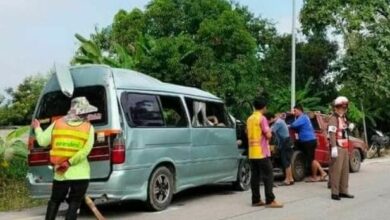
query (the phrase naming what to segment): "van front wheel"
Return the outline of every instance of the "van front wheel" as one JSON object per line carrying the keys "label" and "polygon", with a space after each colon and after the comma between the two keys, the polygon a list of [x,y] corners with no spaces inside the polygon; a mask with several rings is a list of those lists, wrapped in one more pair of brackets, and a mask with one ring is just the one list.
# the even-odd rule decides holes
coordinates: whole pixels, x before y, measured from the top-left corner
{"label": "van front wheel", "polygon": [[166,167],[159,167],[154,170],[149,181],[148,188],[148,193],[147,204],[150,210],[155,211],[159,211],[163,210],[167,208],[171,202],[173,195],[173,176],[171,171]]}

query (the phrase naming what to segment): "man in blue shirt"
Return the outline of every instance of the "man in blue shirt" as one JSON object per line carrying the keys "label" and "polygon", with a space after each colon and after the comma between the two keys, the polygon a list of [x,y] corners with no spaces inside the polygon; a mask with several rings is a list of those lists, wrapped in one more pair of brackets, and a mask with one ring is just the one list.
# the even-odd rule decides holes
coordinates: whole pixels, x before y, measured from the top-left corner
{"label": "man in blue shirt", "polygon": [[288,186],[294,184],[294,180],[292,175],[291,164],[291,159],[293,151],[293,144],[289,134],[289,131],[286,122],[278,116],[273,115],[275,114],[270,113],[266,113],[265,115],[269,121],[271,125],[271,128],[276,137],[278,145],[278,150],[280,154],[282,168],[284,169],[285,173],[285,180],[279,185],[284,186]]}
{"label": "man in blue shirt", "polygon": [[[308,116],[304,113],[302,105],[296,105],[293,110],[294,110],[294,115],[298,118],[291,124],[291,128],[297,131],[298,135],[298,143],[304,154],[307,160],[309,166],[311,166],[311,170],[312,176],[306,181],[309,182],[326,181],[327,173],[323,170],[321,166],[317,160],[315,160],[315,150],[317,146],[317,142],[314,130],[310,120]],[[318,172],[320,172],[320,177],[316,177]]]}

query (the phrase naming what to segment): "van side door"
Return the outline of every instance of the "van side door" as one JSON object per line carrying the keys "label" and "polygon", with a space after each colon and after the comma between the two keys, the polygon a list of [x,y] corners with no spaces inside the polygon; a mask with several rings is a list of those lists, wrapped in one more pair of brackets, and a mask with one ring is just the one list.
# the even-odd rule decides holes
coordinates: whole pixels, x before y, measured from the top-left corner
{"label": "van side door", "polygon": [[195,183],[201,184],[234,178],[236,173],[239,153],[236,143],[236,133],[232,122],[226,111],[223,102],[203,101],[187,97],[186,100],[187,107],[189,112],[192,126],[191,135],[191,140],[192,144],[191,153],[193,178]]}

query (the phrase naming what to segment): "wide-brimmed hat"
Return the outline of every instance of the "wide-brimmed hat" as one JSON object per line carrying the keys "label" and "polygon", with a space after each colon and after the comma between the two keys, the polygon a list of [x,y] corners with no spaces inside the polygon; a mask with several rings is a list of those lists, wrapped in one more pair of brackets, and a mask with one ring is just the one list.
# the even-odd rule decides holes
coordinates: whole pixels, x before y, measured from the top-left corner
{"label": "wide-brimmed hat", "polygon": [[69,112],[70,112],[76,115],[81,115],[90,113],[98,111],[98,108],[90,104],[86,98],[87,97],[76,97],[71,100],[71,106]]}

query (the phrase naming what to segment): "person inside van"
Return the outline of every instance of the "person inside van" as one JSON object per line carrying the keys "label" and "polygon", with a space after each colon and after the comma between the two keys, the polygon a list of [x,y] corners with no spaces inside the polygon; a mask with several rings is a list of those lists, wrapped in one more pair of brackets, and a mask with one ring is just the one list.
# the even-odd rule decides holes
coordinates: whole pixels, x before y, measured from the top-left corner
{"label": "person inside van", "polygon": [[51,196],[47,208],[45,220],[55,220],[59,206],[65,199],[68,196],[67,200],[69,204],[65,219],[70,220],[77,219],[77,212],[84,197],[89,184],[90,174],[90,166],[87,158],[94,144],[94,128],[87,120],[88,113],[96,112],[97,108],[89,104],[88,100],[84,97],[77,97],[71,100],[71,106],[66,116],[56,119],[44,132],[40,126],[40,122],[35,118],[32,123],[36,139],[39,145],[45,147],[51,145],[50,154],[50,161],[53,166],[54,177]]}
{"label": "person inside van", "polygon": [[[273,192],[273,181],[274,179],[272,163],[270,158],[271,156],[269,142],[272,136],[268,121],[264,115],[267,110],[267,101],[263,98],[257,98],[253,103],[255,110],[251,116],[247,120],[247,131],[249,146],[249,152],[248,156],[251,164],[251,170],[252,174],[251,179],[252,203],[253,206],[264,206],[272,208],[283,208],[282,204],[276,202],[274,193]],[[266,199],[264,204],[260,197],[260,180],[263,180],[264,184]]]}
{"label": "person inside van", "polygon": [[209,122],[210,123],[214,126],[217,126],[222,127],[227,126],[223,123],[219,123],[219,121],[217,117],[213,115],[212,116],[208,116],[207,119]]}

